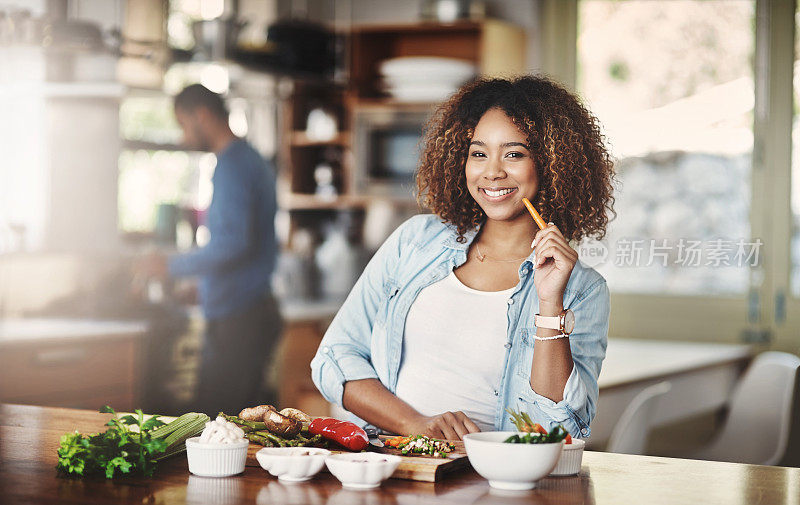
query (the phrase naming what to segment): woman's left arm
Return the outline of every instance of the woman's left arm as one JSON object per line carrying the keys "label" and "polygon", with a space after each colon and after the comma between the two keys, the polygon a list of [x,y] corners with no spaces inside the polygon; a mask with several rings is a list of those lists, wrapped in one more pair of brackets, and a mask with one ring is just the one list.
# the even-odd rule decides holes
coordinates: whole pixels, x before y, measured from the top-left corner
{"label": "woman's left arm", "polygon": [[[531,381],[532,395],[535,400],[535,411],[530,415],[538,422],[549,429],[561,423],[574,436],[584,438],[590,435],[589,426],[595,415],[599,393],[598,378],[606,351],[610,305],[609,292],[605,279],[600,278],[576,296],[568,306],[575,315],[575,329],[568,339],[564,338],[553,341],[535,341],[532,370]],[[566,348],[573,366],[567,371],[567,379],[559,384],[542,378],[550,369],[555,376],[563,352],[562,348],[554,349],[549,345],[557,341]],[[553,387],[553,391],[546,391],[540,384]],[[548,359],[553,359],[555,363],[544,363]]]}
{"label": "woman's left arm", "polygon": [[[543,414],[555,422],[563,423],[574,435],[588,436],[588,425],[595,413],[598,394],[597,378],[605,355],[609,314],[609,293],[605,280],[601,277],[572,300],[568,308],[573,311],[576,321],[575,328],[570,337],[551,340],[535,340],[530,385]],[[578,257],[577,252],[572,249],[557,227],[551,225],[536,234],[536,259],[534,280],[539,300],[539,313],[543,316],[555,316],[563,311],[564,291]],[[559,334],[557,330],[537,327],[537,337],[550,337]]]}

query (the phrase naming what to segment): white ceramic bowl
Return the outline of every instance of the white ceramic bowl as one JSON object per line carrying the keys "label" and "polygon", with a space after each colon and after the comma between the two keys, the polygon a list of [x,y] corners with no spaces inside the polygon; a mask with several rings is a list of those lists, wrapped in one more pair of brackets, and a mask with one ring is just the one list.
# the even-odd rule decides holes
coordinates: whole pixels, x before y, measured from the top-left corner
{"label": "white ceramic bowl", "polygon": [[302,482],[308,480],[322,469],[326,458],[331,454],[328,450],[316,448],[288,447],[281,448],[263,448],[256,453],[256,458],[261,466],[272,475],[285,482]]}
{"label": "white ceramic bowl", "polygon": [[493,488],[508,490],[525,490],[534,488],[537,481],[546,476],[554,469],[562,452],[563,442],[551,444],[523,444],[503,443],[509,436],[522,433],[508,431],[504,432],[489,432],[466,434],[463,439],[468,458],[474,469],[482,476],[487,479]]}
{"label": "white ceramic bowl", "polygon": [[209,443],[199,443],[200,437],[194,437],[186,440],[187,455],[189,471],[196,475],[206,477],[225,477],[238,474],[244,471],[249,443],[247,439],[231,444]]}
{"label": "white ceramic bowl", "polygon": [[442,79],[447,78],[458,81],[467,80],[476,74],[476,68],[474,64],[468,61],[453,58],[429,56],[405,56],[384,60],[379,65],[379,73],[385,76],[406,76],[406,80],[411,79],[424,80],[426,76],[431,75],[436,76],[435,79]]}
{"label": "white ceramic bowl", "polygon": [[562,453],[556,466],[550,475],[559,476],[566,476],[577,475],[581,469],[582,457],[585,446],[585,441],[581,439],[577,439],[573,438],[571,444],[565,444]]}
{"label": "white ceramic bowl", "polygon": [[329,456],[324,462],[331,473],[340,480],[344,487],[356,489],[366,489],[378,487],[381,482],[391,476],[401,461],[400,456],[372,453],[343,453]]}

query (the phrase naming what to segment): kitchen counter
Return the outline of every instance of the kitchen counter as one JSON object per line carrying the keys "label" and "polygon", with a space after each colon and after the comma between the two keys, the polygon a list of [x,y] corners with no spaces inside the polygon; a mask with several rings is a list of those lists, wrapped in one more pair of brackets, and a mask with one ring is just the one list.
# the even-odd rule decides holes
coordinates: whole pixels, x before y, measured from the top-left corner
{"label": "kitchen counter", "polygon": [[664,341],[640,339],[629,339],[609,338],[606,356],[598,382],[599,388],[606,391],[619,387],[650,380],[663,379],[699,370],[732,364],[746,363],[752,357],[753,347],[746,344],[732,344],[682,341]]}
{"label": "kitchen counter", "polygon": [[598,381],[599,395],[597,414],[591,425],[592,433],[588,443],[591,449],[600,447],[610,436],[620,416],[636,395],[646,388],[663,381],[668,381],[673,388],[659,401],[650,421],[653,426],[663,426],[700,415],[714,412],[727,405],[732,391],[753,355],[754,349],[751,345],[737,344],[609,338],[606,356]]}
{"label": "kitchen counter", "polygon": [[451,504],[487,503],[508,504],[596,504],[603,505],[650,504],[748,504],[796,504],[800,491],[800,469],[586,452],[581,473],[576,477],[547,478],[541,481],[536,490],[524,492],[502,492],[491,490],[485,480],[470,470],[455,473],[438,484],[389,479],[377,490],[347,491],[330,474],[322,474],[306,483],[284,485],[258,467],[249,467],[239,476],[217,479],[189,475],[185,456],[180,455],[160,463],[155,476],[149,479],[131,477],[107,481],[101,478],[74,479],[58,478],[54,469],[59,438],[66,431],[95,432],[102,429],[110,415],[78,410],[9,405],[0,405],[0,493],[4,503],[119,504],[127,503],[278,504]]}
{"label": "kitchen counter", "polygon": [[147,330],[147,323],[143,321],[125,321],[82,319],[52,318],[22,318],[18,319],[0,319],[0,345],[6,344],[35,342],[41,344],[51,341],[62,343],[71,339],[129,337],[133,335],[144,335]]}
{"label": "kitchen counter", "polygon": [[[285,323],[297,323],[318,322],[327,324],[332,320],[342,305],[344,300],[338,299],[310,299],[284,298],[278,300],[280,313]],[[190,316],[203,322],[204,318],[200,305],[192,305],[187,307]]]}
{"label": "kitchen counter", "polygon": [[328,322],[332,320],[343,304],[344,300],[338,299],[318,299],[312,300],[288,299],[279,300],[280,311],[285,322],[293,323],[298,322],[323,321]]}

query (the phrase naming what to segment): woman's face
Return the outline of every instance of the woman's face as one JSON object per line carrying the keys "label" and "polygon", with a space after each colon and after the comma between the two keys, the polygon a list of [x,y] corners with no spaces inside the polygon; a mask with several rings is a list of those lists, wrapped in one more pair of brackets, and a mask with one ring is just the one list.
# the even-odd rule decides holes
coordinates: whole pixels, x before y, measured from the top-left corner
{"label": "woman's face", "polygon": [[509,220],[517,217],[525,210],[522,201],[523,196],[533,201],[538,189],[538,177],[534,161],[528,148],[526,136],[501,109],[493,108],[484,114],[476,126],[470,145],[465,169],[467,185],[470,193],[484,211],[489,219],[498,220]]}

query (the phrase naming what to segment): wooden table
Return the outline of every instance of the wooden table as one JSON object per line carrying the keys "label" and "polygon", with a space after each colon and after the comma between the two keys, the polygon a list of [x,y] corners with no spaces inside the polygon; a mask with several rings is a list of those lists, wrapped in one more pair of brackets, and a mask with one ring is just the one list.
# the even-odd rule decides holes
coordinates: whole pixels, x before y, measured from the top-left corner
{"label": "wooden table", "polygon": [[597,414],[592,423],[592,434],[588,442],[591,447],[598,447],[608,439],[623,410],[640,391],[649,386],[664,381],[670,381],[672,388],[659,403],[653,417],[654,426],[664,425],[719,409],[727,404],[733,388],[752,357],[753,349],[750,345],[673,341],[664,341],[621,339],[611,338],[608,344],[607,352],[598,381],[599,397]]}
{"label": "wooden table", "polygon": [[127,478],[110,481],[101,478],[71,479],[57,478],[54,468],[59,437],[62,433],[76,429],[86,433],[101,430],[109,416],[86,411],[0,404],[0,503],[115,504],[166,504],[177,503],[222,504],[255,503],[260,504],[460,504],[480,503],[513,504],[651,504],[797,505],[800,498],[800,469],[586,452],[582,471],[578,477],[546,478],[533,491],[512,493],[491,490],[486,481],[469,469],[436,484],[389,479],[376,491],[346,491],[330,474],[322,474],[307,483],[284,485],[259,468],[248,467],[242,475],[221,479],[200,478],[189,474],[185,457],[181,456],[162,462],[154,478]]}

